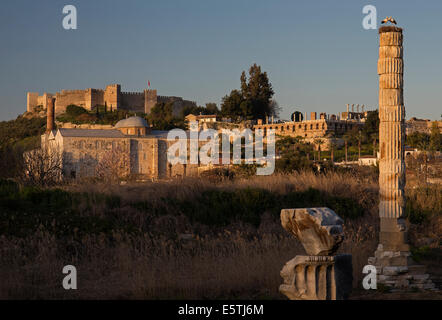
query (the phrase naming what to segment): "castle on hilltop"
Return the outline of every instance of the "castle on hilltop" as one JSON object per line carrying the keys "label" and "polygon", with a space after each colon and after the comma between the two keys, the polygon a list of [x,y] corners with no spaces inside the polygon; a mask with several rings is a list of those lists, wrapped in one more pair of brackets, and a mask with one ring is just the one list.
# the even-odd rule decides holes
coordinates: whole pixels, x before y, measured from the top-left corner
{"label": "castle on hilltop", "polygon": [[97,106],[107,106],[108,110],[116,110],[121,109],[136,112],[140,112],[148,114],[157,103],[164,103],[173,102],[173,113],[176,117],[186,105],[197,105],[194,101],[185,100],[181,97],[169,96],[161,96],[157,95],[157,90],[146,89],[142,92],[122,92],[120,84],[112,84],[103,89],[96,89],[90,88],[83,90],[63,90],[54,94],[44,92],[43,96],[38,93],[32,92],[27,92],[27,112],[34,112],[39,107],[45,110],[47,109],[48,99],[55,98],[55,113],[58,114],[64,113],[68,105],[75,105],[80,106],[90,111]]}

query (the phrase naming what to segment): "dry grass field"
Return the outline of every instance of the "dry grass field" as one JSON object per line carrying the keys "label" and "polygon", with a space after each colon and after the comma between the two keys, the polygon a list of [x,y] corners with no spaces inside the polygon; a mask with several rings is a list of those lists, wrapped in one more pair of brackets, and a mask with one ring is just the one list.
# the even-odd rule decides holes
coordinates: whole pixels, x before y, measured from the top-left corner
{"label": "dry grass field", "polygon": [[[353,254],[355,298],[376,298],[388,296],[385,292],[369,293],[361,291],[362,268],[376,248],[378,224],[377,213],[378,192],[376,175],[355,173],[331,173],[320,175],[309,172],[218,181],[191,178],[151,183],[120,185],[81,184],[66,186],[61,190],[16,190],[16,196],[4,196],[0,204],[4,211],[0,228],[0,299],[283,299],[277,290],[282,281],[279,273],[285,262],[304,251],[299,242],[281,228],[278,213],[283,207],[329,206],[345,219],[345,239],[339,251]],[[414,253],[439,276],[441,272],[440,243],[442,232],[442,186],[425,187],[414,185],[408,185],[411,240],[415,247]],[[69,264],[76,266],[78,274],[78,290],[65,291],[62,287],[62,267]],[[415,298],[426,298],[425,294],[413,293]]]}

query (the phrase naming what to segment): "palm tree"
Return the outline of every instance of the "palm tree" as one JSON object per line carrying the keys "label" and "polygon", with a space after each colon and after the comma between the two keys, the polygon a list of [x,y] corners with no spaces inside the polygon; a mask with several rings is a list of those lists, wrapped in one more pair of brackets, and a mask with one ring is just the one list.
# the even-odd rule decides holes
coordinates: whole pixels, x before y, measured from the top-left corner
{"label": "palm tree", "polygon": [[344,138],[345,146],[345,163],[349,162],[348,161],[348,140],[346,136],[342,137]]}
{"label": "palm tree", "polygon": [[321,145],[325,142],[320,138],[316,138],[315,137],[314,142],[318,147],[318,161],[321,161]]}
{"label": "palm tree", "polygon": [[373,156],[376,156],[376,147],[377,137],[375,133],[372,137],[373,139]]}
{"label": "palm tree", "polygon": [[335,138],[335,133],[333,132],[331,132],[327,134],[326,137],[329,141],[330,148],[331,154],[331,162],[334,163],[334,149],[336,145],[334,138]]}

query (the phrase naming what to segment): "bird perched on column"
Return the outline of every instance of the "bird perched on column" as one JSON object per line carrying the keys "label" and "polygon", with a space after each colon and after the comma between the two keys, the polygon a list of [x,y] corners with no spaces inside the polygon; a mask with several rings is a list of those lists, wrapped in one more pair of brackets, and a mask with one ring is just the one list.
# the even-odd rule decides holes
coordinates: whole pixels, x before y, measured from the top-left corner
{"label": "bird perched on column", "polygon": [[396,25],[397,24],[395,20],[390,16],[388,18],[387,16],[384,20],[383,19],[381,23],[383,24],[389,22]]}

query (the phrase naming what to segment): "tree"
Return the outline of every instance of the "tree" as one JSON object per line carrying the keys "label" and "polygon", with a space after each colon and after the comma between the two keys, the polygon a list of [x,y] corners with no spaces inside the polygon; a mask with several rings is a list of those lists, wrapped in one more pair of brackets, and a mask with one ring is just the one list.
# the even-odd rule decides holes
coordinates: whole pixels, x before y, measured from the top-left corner
{"label": "tree", "polygon": [[366,121],[361,133],[362,133],[362,142],[364,143],[368,143],[372,142],[373,146],[373,155],[376,156],[376,145],[379,138],[379,124],[380,122],[378,109],[374,111],[368,111]]}
{"label": "tree", "polygon": [[276,144],[276,148],[281,157],[276,160],[276,170],[279,172],[289,172],[303,170],[312,168],[309,157],[311,152],[314,152],[311,143],[305,143],[303,138],[299,136],[297,137],[292,137],[286,136],[277,140]]}
{"label": "tree", "polygon": [[243,115],[241,109],[241,105],[244,100],[240,91],[236,90],[232,90],[230,94],[223,97],[222,102],[221,113],[225,116],[234,117],[232,118],[237,118]]}
{"label": "tree", "polygon": [[21,178],[24,183],[37,186],[48,186],[53,185],[62,180],[62,156],[58,149],[44,147],[32,150],[23,154],[24,166],[23,174]]}
{"label": "tree", "polygon": [[327,134],[326,137],[328,139],[330,148],[330,153],[332,165],[334,162],[334,150],[337,145],[336,142],[335,137],[336,139],[336,134],[333,132],[331,132]]}
{"label": "tree", "polygon": [[[346,154],[347,154],[348,144],[349,142],[351,146],[356,146],[357,144],[358,150],[358,154],[360,158],[361,150],[361,143],[363,138],[362,137],[361,131],[357,127],[353,127],[353,129],[347,131],[343,136],[343,138],[346,144]],[[347,156],[346,157],[346,162],[347,160]]]}
{"label": "tree", "polygon": [[279,118],[282,110],[282,108],[281,108],[276,100],[272,99],[273,100],[270,100],[269,108],[270,112],[270,116],[273,116],[275,118]]}
{"label": "tree", "polygon": [[325,143],[324,142],[321,138],[315,138],[314,140],[314,144],[317,145],[318,149],[318,161],[321,161],[321,145]]}
{"label": "tree", "polygon": [[175,128],[185,128],[184,121],[182,118],[178,118],[173,115],[173,106],[174,102],[169,102],[165,103],[161,102],[155,105],[152,109],[150,113],[147,117],[147,119],[152,126],[157,130],[169,130]]}
{"label": "tree", "polygon": [[348,161],[348,139],[344,137],[345,149],[345,163],[349,162]]}
{"label": "tree", "polygon": [[95,169],[96,176],[100,179],[106,182],[111,183],[115,183],[122,179],[128,177],[129,173],[130,161],[129,152],[125,150],[124,146],[119,145],[112,149],[113,150],[108,150],[103,156],[98,163]]}
{"label": "tree", "polygon": [[367,142],[373,139],[378,139],[379,135],[379,124],[380,122],[378,110],[373,110],[375,111],[368,111],[367,113],[367,117],[365,121],[365,124],[362,130],[362,134],[365,142]]}
{"label": "tree", "polygon": [[261,72],[261,67],[253,63],[249,70],[249,78],[247,79],[245,71],[244,70],[241,76],[241,90],[243,97],[251,103],[252,107],[252,115],[253,119],[262,118],[267,114],[273,114],[270,105],[271,99],[274,93],[266,72]]}
{"label": "tree", "polygon": [[266,72],[261,72],[261,67],[254,64],[249,68],[249,74],[248,78],[245,71],[243,71],[240,78],[241,84],[241,90],[232,90],[230,95],[224,97],[222,102],[221,111],[223,115],[237,118],[242,117],[246,119],[254,119],[263,118],[267,115],[277,115],[279,108],[275,102],[271,100],[274,93]]}
{"label": "tree", "polygon": [[442,136],[439,129],[438,124],[435,120],[432,124],[431,129],[429,140],[429,149],[433,151],[441,151],[442,149]]}
{"label": "tree", "polygon": [[75,105],[71,104],[66,107],[66,114],[72,117],[74,117],[78,116],[82,114],[87,114],[88,112],[85,108]]}
{"label": "tree", "polygon": [[427,150],[429,149],[430,141],[430,135],[426,133],[418,132],[414,132],[408,135],[407,134],[406,141],[407,145],[417,148],[420,150]]}
{"label": "tree", "polygon": [[206,109],[205,107],[207,114],[213,114],[217,115],[221,112],[220,111],[217,106],[216,103],[206,103]]}
{"label": "tree", "polygon": [[219,115],[220,111],[217,106],[216,103],[207,103],[205,107],[201,106],[198,106],[189,104],[184,106],[181,113],[181,118],[185,118],[186,116],[190,114],[197,115],[201,114],[206,115]]}

